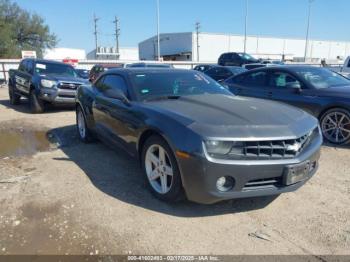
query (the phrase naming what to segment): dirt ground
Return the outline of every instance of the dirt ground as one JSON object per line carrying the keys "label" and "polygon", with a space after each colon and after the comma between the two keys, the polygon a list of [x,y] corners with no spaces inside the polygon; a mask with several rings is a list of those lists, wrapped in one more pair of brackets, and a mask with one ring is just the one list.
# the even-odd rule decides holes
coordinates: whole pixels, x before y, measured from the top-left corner
{"label": "dirt ground", "polygon": [[[138,163],[122,152],[99,143],[86,145],[79,142],[75,130],[75,114],[72,110],[51,109],[45,114],[31,115],[26,101],[16,107],[9,105],[6,87],[0,89],[0,153],[0,254],[217,254],[343,254],[350,254],[350,148],[323,147],[319,173],[297,192],[274,197],[228,201],[208,206],[185,202],[170,205],[157,200],[147,191]],[[51,142],[47,143],[46,136]]]}

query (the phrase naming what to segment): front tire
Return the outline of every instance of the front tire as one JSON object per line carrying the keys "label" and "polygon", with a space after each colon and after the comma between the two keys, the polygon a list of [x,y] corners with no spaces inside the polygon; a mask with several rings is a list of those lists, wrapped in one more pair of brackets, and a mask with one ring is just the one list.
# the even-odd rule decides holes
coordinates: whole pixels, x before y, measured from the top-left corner
{"label": "front tire", "polygon": [[338,145],[346,144],[350,144],[350,112],[344,109],[340,108],[335,108],[327,111],[323,114],[320,121],[322,133],[324,138],[331,143]]}
{"label": "front tire", "polygon": [[37,97],[37,96],[34,89],[33,88],[30,92],[29,99],[30,108],[31,112],[35,114],[42,113],[44,112],[45,108],[44,101],[43,101]]}
{"label": "front tire", "polygon": [[143,147],[141,156],[142,166],[150,190],[154,196],[161,200],[168,202],[175,202],[184,199],[184,192],[182,186],[181,177],[179,169],[173,152],[165,140],[159,136],[151,136],[145,143]]}
{"label": "front tire", "polygon": [[10,104],[13,105],[18,105],[20,104],[20,100],[21,96],[15,93],[14,86],[13,88],[12,84],[9,84],[8,88],[9,94]]}
{"label": "front tire", "polygon": [[81,107],[79,106],[78,105],[76,112],[76,124],[78,135],[81,141],[85,143],[89,143],[95,140],[94,139],[94,138],[87,126],[86,119],[83,111]]}

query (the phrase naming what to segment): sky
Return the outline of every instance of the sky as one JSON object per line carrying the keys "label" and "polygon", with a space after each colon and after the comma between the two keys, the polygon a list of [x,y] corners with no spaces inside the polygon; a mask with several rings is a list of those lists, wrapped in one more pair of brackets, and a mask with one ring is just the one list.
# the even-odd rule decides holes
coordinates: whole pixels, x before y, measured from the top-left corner
{"label": "sky", "polygon": [[[114,28],[113,22],[115,16],[119,17],[121,30],[120,47],[137,47],[138,43],[155,35],[157,31],[156,8],[156,0],[15,0],[22,8],[41,15],[49,26],[51,31],[57,35],[59,40],[58,47],[81,48],[89,52],[94,48],[94,36],[93,13],[100,19],[98,23],[98,30],[99,46],[115,46]],[[160,0],[160,33],[183,32],[189,32],[194,31],[196,21],[201,22],[201,32],[244,34],[245,8],[245,0]],[[308,7],[309,0],[249,0],[247,31],[248,35],[301,38],[305,39],[306,34]],[[349,15],[350,5],[350,0],[314,0],[312,4],[310,26],[310,39],[327,40],[350,41]]]}

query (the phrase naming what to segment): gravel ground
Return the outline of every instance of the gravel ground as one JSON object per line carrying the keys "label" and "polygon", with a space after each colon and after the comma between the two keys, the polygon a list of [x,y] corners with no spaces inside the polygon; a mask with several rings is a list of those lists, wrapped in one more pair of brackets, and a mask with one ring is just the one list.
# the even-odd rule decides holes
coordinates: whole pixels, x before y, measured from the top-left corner
{"label": "gravel ground", "polygon": [[142,173],[137,162],[118,150],[109,148],[100,143],[86,145],[79,142],[75,132],[75,113],[70,110],[50,109],[46,114],[36,115],[29,114],[26,100],[19,106],[10,106],[6,88],[0,88],[0,135],[3,141],[17,143],[20,138],[24,144],[39,138],[44,133],[50,138],[56,138],[48,144],[33,145],[37,150],[29,150],[11,155],[3,155],[0,160],[0,254],[214,254],[218,255],[222,254],[350,254],[350,148],[336,148],[325,145],[322,149],[321,166],[316,176],[297,192],[282,195],[278,197],[260,198],[229,201],[207,206],[186,202],[170,205],[157,200],[146,190]]}

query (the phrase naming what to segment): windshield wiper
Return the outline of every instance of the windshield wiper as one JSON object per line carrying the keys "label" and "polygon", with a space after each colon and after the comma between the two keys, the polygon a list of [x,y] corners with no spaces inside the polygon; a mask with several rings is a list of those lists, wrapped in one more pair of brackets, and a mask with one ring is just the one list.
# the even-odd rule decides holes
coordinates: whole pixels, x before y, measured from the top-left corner
{"label": "windshield wiper", "polygon": [[159,96],[151,98],[147,98],[146,101],[164,100],[176,100],[180,98],[182,96],[176,95],[170,95],[166,96]]}

